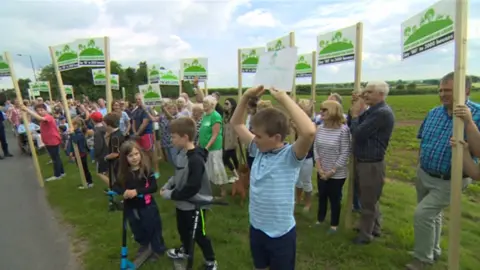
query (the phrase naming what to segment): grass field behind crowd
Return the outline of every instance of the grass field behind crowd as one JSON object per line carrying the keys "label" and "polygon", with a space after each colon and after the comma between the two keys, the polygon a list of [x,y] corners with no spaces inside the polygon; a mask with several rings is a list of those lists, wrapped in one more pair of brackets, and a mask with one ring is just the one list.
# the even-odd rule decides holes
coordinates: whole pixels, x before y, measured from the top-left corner
{"label": "grass field behind crowd", "polygon": [[[404,269],[404,265],[412,259],[407,252],[413,248],[413,215],[415,204],[415,190],[412,184],[414,180],[418,153],[418,142],[416,135],[421,121],[429,110],[440,103],[436,95],[415,96],[393,96],[388,98],[388,102],[395,112],[396,125],[386,158],[387,164],[387,181],[381,201],[384,220],[383,236],[369,246],[353,246],[350,241],[354,236],[354,232],[341,230],[335,235],[326,235],[327,226],[315,227],[316,204],[309,214],[303,214],[300,206],[296,214],[298,235],[297,262],[297,269],[302,270],[318,269],[335,270],[383,270]],[[65,225],[71,229],[75,250],[83,261],[86,270],[111,269],[118,269],[121,238],[121,212],[107,213],[107,200],[102,191],[105,186],[97,179],[95,187],[91,190],[77,190],[76,187],[80,182],[76,165],[64,162],[68,176],[63,180],[47,183],[48,200],[61,216]],[[231,203],[228,207],[216,207],[208,214],[206,229],[213,241],[220,269],[237,270],[252,269],[248,237],[248,203],[241,207],[237,201],[229,199]],[[461,265],[462,270],[478,269],[480,262],[480,225],[480,188],[472,185],[463,197]],[[177,236],[173,204],[157,197],[164,228],[164,236],[169,247],[177,246],[179,242]],[[141,269],[150,270],[173,269],[169,259],[165,258],[154,264],[148,263]],[[173,168],[162,162],[160,185],[173,173]],[[51,175],[51,165],[47,165],[48,159],[47,155],[41,155],[40,161],[45,178]],[[433,269],[446,269],[446,249],[441,260]],[[444,226],[443,248],[447,248],[448,228]],[[197,247],[196,265],[200,265],[203,259]],[[137,246],[130,237],[131,255],[135,252]],[[480,101],[480,93],[473,93],[472,101]],[[316,105],[318,109],[325,96],[318,96]],[[344,108],[349,107],[350,97],[344,97]],[[448,226],[448,212],[443,223]],[[93,163],[90,169],[94,172]]]}

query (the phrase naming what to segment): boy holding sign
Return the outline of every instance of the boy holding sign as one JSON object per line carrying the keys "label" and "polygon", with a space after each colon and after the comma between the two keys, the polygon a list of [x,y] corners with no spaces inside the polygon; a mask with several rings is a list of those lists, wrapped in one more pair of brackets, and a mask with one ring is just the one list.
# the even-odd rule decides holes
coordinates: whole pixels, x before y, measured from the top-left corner
{"label": "boy holding sign", "polygon": [[255,157],[251,170],[250,179],[250,203],[249,207],[250,225],[250,246],[255,268],[260,269],[291,270],[295,269],[296,237],[296,225],[294,217],[295,193],[295,185],[299,175],[300,168],[312,145],[315,134],[315,127],[310,118],[285,92],[272,89],[268,91],[285,109],[297,127],[298,138],[294,144],[288,144],[284,143],[289,131],[289,121],[286,115],[276,108],[267,108],[256,113],[250,121],[251,131],[245,126],[244,121],[247,104],[250,98],[261,96],[264,91],[263,85],[246,91],[242,97],[231,119],[231,123],[242,142],[248,146],[248,152]]}

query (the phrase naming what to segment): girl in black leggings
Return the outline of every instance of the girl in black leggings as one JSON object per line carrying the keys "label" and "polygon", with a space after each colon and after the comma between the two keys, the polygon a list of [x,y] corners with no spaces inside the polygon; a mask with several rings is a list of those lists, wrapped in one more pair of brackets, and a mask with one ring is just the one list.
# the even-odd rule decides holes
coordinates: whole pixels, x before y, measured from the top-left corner
{"label": "girl in black leggings", "polygon": [[239,163],[237,155],[236,150],[238,139],[236,133],[230,123],[229,123],[237,104],[234,98],[226,98],[224,105],[224,115],[223,140],[224,138],[223,147],[223,159],[224,165],[228,167],[232,172],[234,176],[230,180],[230,182],[235,182],[238,178],[238,171]]}

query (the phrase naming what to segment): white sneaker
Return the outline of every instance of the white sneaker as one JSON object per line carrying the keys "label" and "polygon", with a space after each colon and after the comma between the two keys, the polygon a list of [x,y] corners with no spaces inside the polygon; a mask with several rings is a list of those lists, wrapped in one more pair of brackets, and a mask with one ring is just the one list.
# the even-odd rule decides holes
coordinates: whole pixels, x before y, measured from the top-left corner
{"label": "white sneaker", "polygon": [[218,266],[217,261],[206,261],[205,264],[206,267],[204,268],[207,270],[217,270],[218,268]]}
{"label": "white sneaker", "polygon": [[44,180],[47,182],[52,181],[53,181],[61,179],[61,177],[57,177],[53,176],[51,177],[50,177]]}
{"label": "white sneaker", "polygon": [[64,174],[61,174],[59,178],[62,178],[66,176],[66,173],[62,173]]}
{"label": "white sneaker", "polygon": [[86,187],[82,185],[77,187],[79,188],[77,189],[83,189],[81,190],[86,189],[88,189],[93,187],[94,186],[93,182],[92,184],[87,184],[87,186]]}
{"label": "white sneaker", "polygon": [[185,254],[183,247],[179,247],[181,248],[177,248],[169,249],[167,252],[167,256],[172,259],[185,259],[189,255]]}
{"label": "white sneaker", "polygon": [[233,176],[231,177],[230,177],[228,181],[230,182],[228,183],[233,183],[237,181],[239,179],[237,177]]}

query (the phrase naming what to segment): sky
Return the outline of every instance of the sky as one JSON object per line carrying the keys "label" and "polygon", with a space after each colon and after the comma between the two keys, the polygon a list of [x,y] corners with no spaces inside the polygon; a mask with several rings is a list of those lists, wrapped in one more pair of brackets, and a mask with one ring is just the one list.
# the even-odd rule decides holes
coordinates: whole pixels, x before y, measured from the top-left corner
{"label": "sky", "polygon": [[[208,87],[238,87],[237,49],[264,46],[268,42],[294,31],[299,54],[315,51],[317,35],[350,26],[360,22],[364,24],[362,80],[405,80],[438,78],[453,70],[454,60],[454,42],[447,44],[417,56],[401,61],[401,23],[436,2],[435,0],[295,0],[205,0],[201,1],[189,0],[69,0],[3,0],[0,12],[1,38],[0,51],[9,51],[13,56],[16,77],[33,79],[33,73],[28,55],[32,56],[36,70],[51,63],[48,46],[58,45],[82,38],[109,36],[111,40],[111,59],[119,62],[124,67],[130,66],[135,67],[141,60],[175,69],[179,69],[179,59],[193,57],[208,57],[209,80]],[[480,0],[471,0],[469,5],[468,52],[467,74],[480,75]],[[354,63],[350,62],[317,67],[317,83],[352,82],[354,77]],[[0,78],[0,88],[12,88],[11,78]],[[243,74],[243,86],[251,86],[254,75]],[[297,79],[297,84],[309,84],[309,79]]]}

